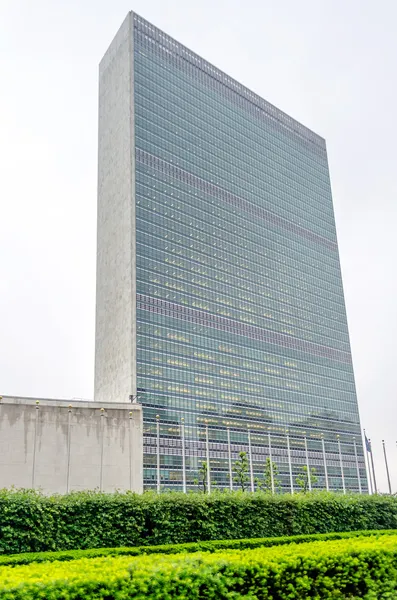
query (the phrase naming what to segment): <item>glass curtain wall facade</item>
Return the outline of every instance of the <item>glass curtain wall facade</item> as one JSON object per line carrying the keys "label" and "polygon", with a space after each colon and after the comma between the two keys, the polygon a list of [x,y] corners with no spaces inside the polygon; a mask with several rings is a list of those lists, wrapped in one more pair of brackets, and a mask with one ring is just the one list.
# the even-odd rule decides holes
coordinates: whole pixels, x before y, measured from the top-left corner
{"label": "glass curtain wall facade", "polygon": [[160,468],[162,489],[182,488],[181,417],[185,419],[187,484],[193,489],[199,467],[205,458],[205,426],[209,433],[211,479],[220,487],[229,487],[227,432],[229,428],[233,461],[241,450],[248,450],[248,428],[251,436],[254,477],[261,477],[269,450],[269,437],[282,488],[289,491],[290,483],[286,435],[288,431],[294,479],[306,461],[304,439],[306,435],[310,466],[317,469],[317,487],[325,487],[322,436],[324,440],[330,489],[342,489],[342,475],[336,435],[340,435],[344,481],[347,489],[359,491],[354,445],[355,435],[362,490],[367,487],[359,418],[343,290],[325,141],[136,15],[133,19],[133,103],[135,131],[136,269],[137,313],[137,392],[144,409],[144,488],[155,488],[157,475],[156,414],[160,419]]}

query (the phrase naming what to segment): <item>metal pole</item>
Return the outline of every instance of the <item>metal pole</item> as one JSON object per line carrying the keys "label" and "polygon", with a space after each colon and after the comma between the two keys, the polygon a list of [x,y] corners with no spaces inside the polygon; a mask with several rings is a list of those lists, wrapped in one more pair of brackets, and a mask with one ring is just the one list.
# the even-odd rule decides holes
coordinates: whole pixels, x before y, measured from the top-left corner
{"label": "metal pole", "polygon": [[228,449],[228,454],[229,474],[229,486],[231,491],[233,491],[233,485],[232,468],[231,447],[230,433],[230,429],[231,428],[227,427],[227,431]]}
{"label": "metal pole", "polygon": [[211,491],[210,487],[211,485],[210,476],[210,463],[209,442],[208,424],[206,421],[206,450],[207,470],[207,492],[209,495]]}
{"label": "metal pole", "polygon": [[363,430],[364,434],[367,461],[366,464],[366,471],[368,468],[367,474],[368,474],[370,493],[372,496],[373,492],[373,486],[371,470],[369,452],[367,443],[367,439],[365,429]]}
{"label": "metal pole", "polygon": [[274,476],[273,467],[272,454],[271,441],[270,430],[268,433],[269,453],[270,466],[271,484],[272,494],[276,493],[275,492]]}
{"label": "metal pole", "polygon": [[385,445],[385,441],[383,440],[382,440],[384,456],[386,470],[388,483],[389,492],[390,496],[392,493],[391,488],[391,484],[389,471],[387,458]]}
{"label": "metal pole", "polygon": [[159,415],[156,415],[156,443],[157,465],[157,493],[160,493],[160,426],[159,419],[160,419]]}
{"label": "metal pole", "polygon": [[355,456],[356,468],[358,480],[359,493],[362,494],[362,490],[360,474],[358,458],[357,452],[356,439],[357,438],[353,437],[354,449]]}
{"label": "metal pole", "polygon": [[288,431],[287,432],[286,436],[287,440],[287,451],[288,457],[289,471],[290,481],[291,495],[294,494],[293,480],[292,467],[291,458],[290,443]]}
{"label": "metal pole", "polygon": [[133,414],[130,410],[129,415],[129,488],[131,492],[132,490],[132,416]]}
{"label": "metal pole", "polygon": [[374,493],[377,494],[377,485],[375,471],[373,458],[372,445],[371,440],[369,440],[370,445],[371,449],[370,453],[371,459],[372,469],[373,473],[373,477]]}
{"label": "metal pole", "polygon": [[306,434],[304,436],[305,451],[306,459],[307,475],[308,479],[308,483],[309,491],[312,491],[311,479],[310,466],[309,461],[308,450]]}
{"label": "metal pole", "polygon": [[346,494],[345,481],[344,477],[344,473],[342,457],[340,440],[340,436],[338,434],[337,437],[339,454],[340,467],[341,471],[342,483],[343,493]]}
{"label": "metal pole", "polygon": [[39,406],[39,402],[38,400],[36,401],[35,420],[34,436],[33,449],[33,454],[32,475],[32,489],[35,489],[35,481],[36,459],[37,437],[38,424]]}
{"label": "metal pole", "polygon": [[182,475],[183,489],[183,493],[186,493],[186,467],[185,446],[185,428],[184,419],[182,416],[181,423],[181,433],[182,455]]}
{"label": "metal pole", "polygon": [[67,444],[67,476],[66,489],[66,493],[69,493],[70,489],[70,468],[71,446],[71,411],[72,407],[73,406],[69,405],[68,410],[68,423]]}
{"label": "metal pole", "polygon": [[329,492],[329,483],[327,466],[326,457],[325,447],[325,443],[323,434],[321,435],[322,447],[323,459],[324,467],[325,479],[326,487],[326,491]]}
{"label": "metal pole", "polygon": [[100,408],[101,414],[101,421],[100,419],[101,427],[101,446],[100,465],[100,491],[104,490],[103,489],[103,468],[104,446],[104,408]]}
{"label": "metal pole", "polygon": [[254,492],[254,482],[253,469],[252,456],[251,437],[250,430],[248,426],[248,443],[249,455],[250,475],[250,480],[251,492]]}

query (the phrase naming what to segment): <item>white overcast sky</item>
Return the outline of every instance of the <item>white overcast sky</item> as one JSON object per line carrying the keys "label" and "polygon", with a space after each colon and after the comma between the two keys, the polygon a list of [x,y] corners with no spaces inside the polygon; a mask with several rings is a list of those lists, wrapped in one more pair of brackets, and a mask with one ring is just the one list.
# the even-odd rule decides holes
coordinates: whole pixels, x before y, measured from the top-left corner
{"label": "white overcast sky", "polygon": [[93,398],[95,287],[97,154],[97,65],[128,11],[132,9],[325,138],[327,142],[346,299],[362,425],[373,440],[378,476],[386,492],[381,439],[387,440],[393,487],[397,492],[397,406],[396,402],[397,348],[397,4],[394,0],[223,0],[97,0],[0,0],[0,394],[71,398]]}

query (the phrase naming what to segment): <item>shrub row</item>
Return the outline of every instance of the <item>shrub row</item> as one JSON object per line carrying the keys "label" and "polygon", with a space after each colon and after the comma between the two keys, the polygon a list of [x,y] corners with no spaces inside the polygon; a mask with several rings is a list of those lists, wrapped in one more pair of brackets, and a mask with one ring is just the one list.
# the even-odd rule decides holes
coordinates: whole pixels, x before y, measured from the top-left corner
{"label": "shrub row", "polygon": [[282,599],[331,598],[394,598],[397,590],[397,535],[377,539],[373,537],[282,546],[277,548],[183,555],[99,558],[53,563],[50,569],[44,564],[0,568],[0,600],[30,600],[43,598],[76,600],[82,598],[89,600],[100,597],[109,600],[128,598],[141,600],[183,598],[194,600],[200,598],[235,599],[244,598]]}
{"label": "shrub row", "polygon": [[70,561],[85,558],[92,558],[118,556],[137,556],[153,554],[171,554],[205,552],[218,552],[224,550],[239,550],[278,546],[289,544],[299,544],[308,542],[333,540],[372,536],[397,535],[397,530],[379,530],[371,531],[347,532],[276,537],[270,538],[258,538],[235,540],[221,540],[197,542],[182,544],[174,544],[117,548],[108,548],[81,550],[74,550],[53,552],[27,553],[0,556],[0,566],[8,565],[13,566],[35,563],[61,561]]}
{"label": "shrub row", "polygon": [[209,540],[234,539],[376,529],[397,529],[397,498],[384,496],[329,494],[324,493],[269,496],[263,493],[218,493],[209,495],[173,493],[136,495],[131,493],[106,494],[91,492],[84,492],[48,497],[32,491],[0,490],[0,551],[7,554],[13,553],[181,543]]}

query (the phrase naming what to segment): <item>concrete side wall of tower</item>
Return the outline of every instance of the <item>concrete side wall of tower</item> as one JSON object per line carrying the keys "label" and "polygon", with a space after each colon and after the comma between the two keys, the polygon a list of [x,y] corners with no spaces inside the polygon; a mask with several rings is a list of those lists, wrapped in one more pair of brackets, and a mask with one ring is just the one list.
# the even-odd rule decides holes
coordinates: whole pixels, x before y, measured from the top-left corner
{"label": "concrete side wall of tower", "polygon": [[4,397],[0,404],[0,488],[31,488],[40,489],[45,493],[64,493],[71,491],[99,489],[108,492],[131,490],[142,493],[142,410],[140,404],[103,404],[76,401],[71,404],[65,401],[41,400],[38,405],[34,399]]}
{"label": "concrete side wall of tower", "polygon": [[135,202],[133,202],[135,169],[134,164],[134,123],[132,107],[133,87],[133,66],[131,13],[125,20],[101,62],[99,70],[99,109],[97,259],[95,382],[95,400],[99,402],[128,402],[130,394],[136,395],[135,358],[136,337],[135,320],[136,295],[135,274]]}

